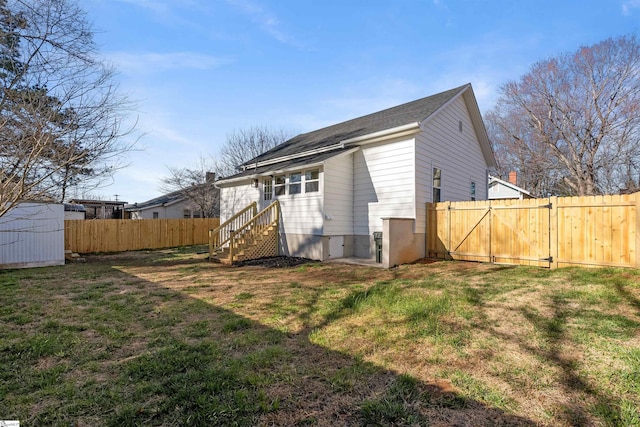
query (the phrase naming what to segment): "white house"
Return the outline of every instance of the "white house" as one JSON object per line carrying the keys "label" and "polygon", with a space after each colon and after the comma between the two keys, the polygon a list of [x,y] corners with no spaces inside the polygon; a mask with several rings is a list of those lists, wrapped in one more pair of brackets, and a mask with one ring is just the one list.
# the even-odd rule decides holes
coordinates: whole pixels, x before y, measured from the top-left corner
{"label": "white house", "polygon": [[488,199],[493,200],[516,199],[522,200],[534,198],[534,196],[528,191],[516,185],[517,181],[517,176],[515,172],[510,172],[509,177],[509,181],[505,181],[494,176],[489,175],[489,184]]}
{"label": "white house", "polygon": [[215,179],[215,173],[211,172],[206,172],[206,184],[197,184],[187,188],[162,195],[144,202],[125,205],[126,216],[131,219],[164,219],[201,218],[206,216],[205,212],[188,196],[199,198],[211,189],[212,193],[207,193],[207,197],[211,197],[212,201],[217,201],[213,207],[213,216],[217,216],[219,207],[217,202],[219,190],[211,185]]}
{"label": "white house", "polygon": [[125,206],[125,210],[131,219],[158,219],[181,218],[198,218],[202,217],[201,212],[193,207],[193,203],[186,197],[182,191],[176,191],[149,200],[144,202],[131,204]]}
{"label": "white house", "polygon": [[471,85],[467,84],[444,92],[368,115],[297,136],[242,165],[238,174],[219,180],[216,185],[221,189],[221,223],[255,200],[262,209],[277,198],[281,206],[281,227],[280,254],[324,260],[330,258],[354,257],[375,258],[374,232],[384,232],[385,265],[412,261],[425,256],[426,202],[450,200],[455,201],[487,198],[488,173],[496,164]]}

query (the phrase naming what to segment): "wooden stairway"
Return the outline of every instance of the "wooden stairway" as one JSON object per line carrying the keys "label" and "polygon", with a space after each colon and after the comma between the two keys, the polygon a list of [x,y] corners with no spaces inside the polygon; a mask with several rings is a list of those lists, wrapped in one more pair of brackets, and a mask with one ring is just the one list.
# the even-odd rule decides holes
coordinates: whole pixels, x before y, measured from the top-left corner
{"label": "wooden stairway", "polygon": [[277,200],[258,214],[255,202],[245,208],[217,228],[209,231],[209,260],[231,265],[235,262],[278,255],[278,249],[280,206]]}

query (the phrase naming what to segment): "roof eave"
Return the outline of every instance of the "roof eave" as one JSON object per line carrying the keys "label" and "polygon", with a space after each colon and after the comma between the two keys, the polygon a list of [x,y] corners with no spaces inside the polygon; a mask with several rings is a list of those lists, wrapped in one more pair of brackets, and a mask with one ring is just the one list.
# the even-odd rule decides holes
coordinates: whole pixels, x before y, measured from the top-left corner
{"label": "roof eave", "polygon": [[421,130],[419,122],[413,122],[407,124],[369,134],[347,139],[340,141],[345,145],[362,145],[384,141],[390,139],[416,134]]}
{"label": "roof eave", "polygon": [[[286,173],[306,168],[323,166],[327,160],[344,155],[350,154],[358,150],[358,147],[354,147],[350,149],[342,151],[335,155],[321,161],[307,163],[286,168],[282,168],[278,169],[276,168],[255,174],[245,175],[235,178],[221,179],[216,181],[215,185],[218,189],[226,185],[244,181],[254,179],[258,179],[270,175]],[[218,184],[224,184],[219,187]]]}

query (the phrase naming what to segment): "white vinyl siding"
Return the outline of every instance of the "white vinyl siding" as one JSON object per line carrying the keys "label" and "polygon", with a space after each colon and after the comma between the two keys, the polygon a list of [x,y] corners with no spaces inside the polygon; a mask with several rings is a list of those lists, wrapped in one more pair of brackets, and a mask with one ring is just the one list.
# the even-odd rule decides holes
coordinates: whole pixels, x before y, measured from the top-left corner
{"label": "white vinyl siding", "polygon": [[414,164],[414,139],[393,142],[379,143],[361,146],[361,151],[354,153],[354,235],[369,235],[375,231],[382,231],[382,218],[388,217],[407,218],[415,218],[414,179],[415,175]]}
{"label": "white vinyl siding", "polygon": [[245,182],[241,183],[234,183],[234,186],[226,187],[222,187],[220,190],[220,222],[222,223],[241,210],[253,202],[260,202],[260,193],[259,189],[252,186],[250,179]]}
{"label": "white vinyl siding", "polygon": [[353,181],[353,154],[337,156],[325,161],[324,172],[324,212],[325,218],[324,223],[325,235],[353,235],[353,193],[354,188]]}
{"label": "white vinyl siding", "polygon": [[[323,185],[320,184],[320,191],[307,193],[289,194],[280,195],[277,197],[280,203],[282,214],[282,225],[285,233],[319,235],[323,235]],[[321,183],[324,175],[320,169],[319,176],[319,182]],[[294,175],[292,172],[289,176]],[[318,170],[317,168],[312,170]]]}
{"label": "white vinyl siding", "polygon": [[[431,202],[433,193],[432,182],[432,172],[434,166],[442,170],[442,176],[441,201],[462,201],[469,200],[470,196],[469,184],[471,180],[476,183],[476,200],[485,200],[487,193],[487,165],[482,152],[463,98],[461,95],[454,100],[443,110],[428,120],[426,124],[426,130],[416,136],[416,214],[418,218],[424,218],[426,214],[425,202]],[[425,233],[425,221],[416,221],[416,232]],[[459,125],[462,120],[462,133]]]}

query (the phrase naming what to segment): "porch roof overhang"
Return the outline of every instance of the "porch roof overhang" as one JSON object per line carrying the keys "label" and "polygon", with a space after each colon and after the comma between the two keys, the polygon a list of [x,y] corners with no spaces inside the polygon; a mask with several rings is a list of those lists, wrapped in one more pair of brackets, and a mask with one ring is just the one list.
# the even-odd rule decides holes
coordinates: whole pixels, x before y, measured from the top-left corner
{"label": "porch roof overhang", "polygon": [[254,179],[270,175],[286,173],[305,168],[310,168],[322,166],[329,159],[343,155],[347,155],[359,150],[359,147],[342,147],[330,151],[322,152],[318,154],[310,154],[303,157],[292,158],[287,160],[283,160],[277,163],[271,163],[248,169],[228,178],[222,179],[216,182],[216,187],[224,187],[227,185],[232,185],[250,179]]}

